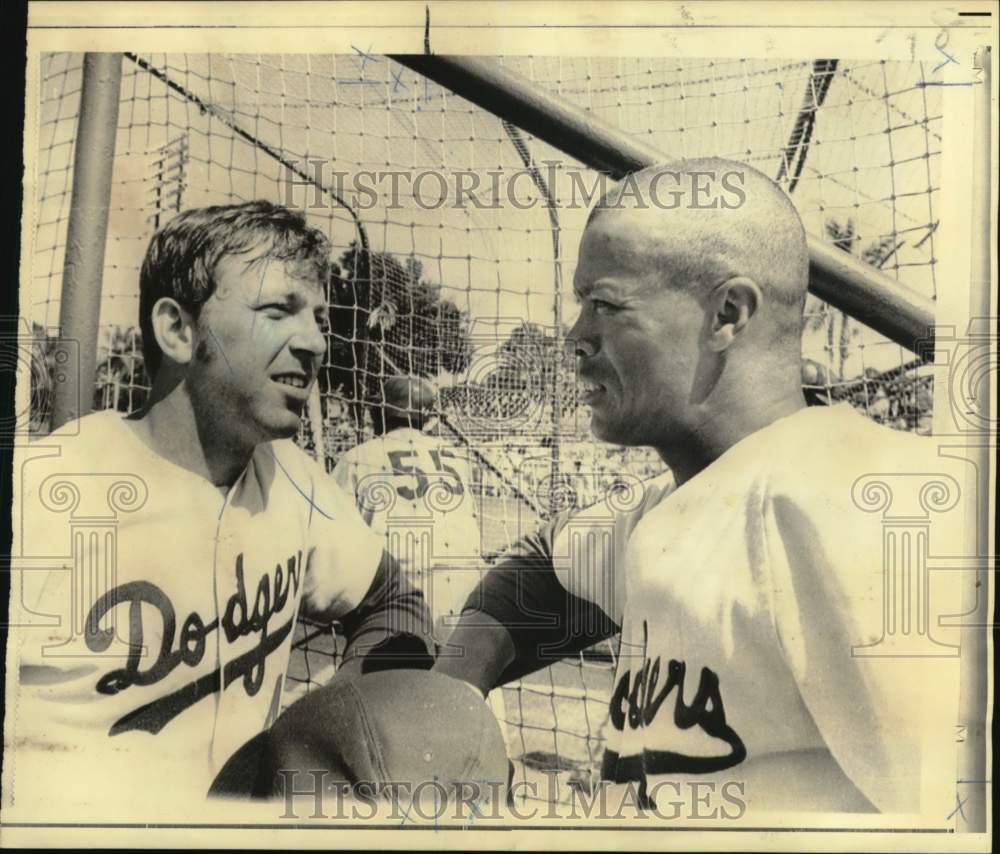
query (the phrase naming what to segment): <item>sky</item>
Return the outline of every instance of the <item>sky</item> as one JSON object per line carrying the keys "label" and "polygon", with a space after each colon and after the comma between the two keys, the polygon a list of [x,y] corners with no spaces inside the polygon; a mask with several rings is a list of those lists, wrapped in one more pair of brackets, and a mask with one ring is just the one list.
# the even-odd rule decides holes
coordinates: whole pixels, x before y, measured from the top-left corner
{"label": "sky", "polygon": [[[499,119],[381,56],[347,55],[142,55],[159,77],[124,59],[101,315],[103,325],[135,323],[138,269],[155,221],[157,192],[177,192],[176,173],[158,181],[156,161],[170,144],[187,148],[180,202],[184,208],[260,197],[305,208],[310,221],[329,235],[338,255],[357,234],[344,208],[306,186],[290,186],[288,171],[273,155],[293,161],[333,186],[338,172],[347,191],[357,179],[375,186],[374,172],[396,172],[398,193],[392,197],[392,178],[382,177],[378,196],[353,194],[370,209],[360,211],[372,248],[419,258],[427,277],[443,284],[445,294],[469,315],[477,333],[503,341],[512,325],[524,318],[548,327],[571,323],[575,314],[570,285],[587,208],[580,188],[592,189],[599,176],[525,133],[527,150],[549,180],[557,203],[558,264],[549,212],[537,187],[524,175],[513,186],[519,204],[491,208],[493,181],[505,193],[523,161]],[[888,234],[903,243],[884,270],[930,298],[937,288],[932,260],[941,142],[939,89],[919,86],[932,72],[918,63],[868,62],[840,65],[817,116],[801,177],[791,194],[809,231],[821,234],[828,219],[852,220],[862,248]],[[523,57],[502,60],[506,66],[676,157],[711,154],[745,160],[775,178],[799,108],[812,97],[811,59],[773,60]],[[41,99],[37,113],[38,168],[31,296],[33,319],[49,328],[57,325],[82,61],[78,53],[43,56]],[[849,378],[867,367],[887,369],[910,357],[903,349],[858,325],[843,368]],[[838,354],[827,352],[825,328],[806,333],[803,352],[823,363],[839,363]],[[478,180],[482,207],[439,203],[442,179],[449,195]],[[160,206],[161,224],[175,211]],[[164,76],[191,97],[166,87]],[[416,182],[424,204],[414,202],[414,186]],[[249,143],[233,126],[258,141]]]}

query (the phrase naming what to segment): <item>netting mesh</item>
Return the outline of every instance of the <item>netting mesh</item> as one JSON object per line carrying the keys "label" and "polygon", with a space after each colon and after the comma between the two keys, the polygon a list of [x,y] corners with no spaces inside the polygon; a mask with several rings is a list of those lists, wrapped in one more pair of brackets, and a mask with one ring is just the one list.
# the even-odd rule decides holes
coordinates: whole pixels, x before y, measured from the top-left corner
{"label": "netting mesh", "polygon": [[[124,65],[101,314],[103,328],[94,406],[131,412],[148,392],[137,325],[139,264],[153,230],[182,208],[262,198],[300,208],[333,242],[338,267],[330,284],[331,328],[326,362],[300,440],[330,467],[349,448],[371,436],[384,378],[401,372],[435,378],[440,388],[441,439],[464,449],[477,464],[476,497],[487,561],[558,508],[595,502],[622,474],[646,479],[660,472],[663,464],[652,453],[593,442],[586,412],[577,402],[571,362],[560,355],[575,309],[567,291],[596,173],[386,57],[354,55],[127,55]],[[929,71],[921,63],[524,57],[503,64],[673,156],[719,155],[748,162],[784,183],[810,231],[933,299],[937,293],[934,239],[940,182],[941,118],[939,90],[921,85]],[[589,781],[599,765],[614,663],[614,643],[607,643],[504,690],[509,748],[520,775],[555,774],[555,798]],[[876,420],[901,429],[930,432],[931,378],[911,353],[811,296],[803,338],[803,383],[811,404],[847,400]],[[42,350],[57,333],[82,64],[79,54],[48,54],[41,59],[41,100],[35,132],[39,156],[29,312]],[[286,686],[289,699],[330,677],[339,647],[335,627],[301,624]],[[43,393],[32,425],[44,434],[48,417]]]}

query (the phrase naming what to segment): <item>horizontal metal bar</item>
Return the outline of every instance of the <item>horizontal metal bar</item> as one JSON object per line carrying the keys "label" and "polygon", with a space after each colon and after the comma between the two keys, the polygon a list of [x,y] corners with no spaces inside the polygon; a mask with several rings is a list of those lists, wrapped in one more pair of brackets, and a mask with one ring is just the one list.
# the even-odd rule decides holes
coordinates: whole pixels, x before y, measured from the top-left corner
{"label": "horizontal metal bar", "polygon": [[[555,147],[588,166],[620,179],[626,174],[656,163],[667,163],[676,159],[506,68],[493,59],[467,56],[392,55],[391,58]],[[928,361],[933,357],[935,302],[814,236],[809,235],[810,291],[836,308],[840,309]]]}
{"label": "horizontal metal bar", "polygon": [[585,163],[618,179],[647,165],[670,159],[657,149],[642,142],[564,99],[548,92],[537,84],[505,68],[494,60],[482,57],[423,55],[391,55],[392,59],[410,68]]}
{"label": "horizontal metal bar", "polygon": [[818,297],[862,322],[881,334],[912,351],[924,361],[933,361],[935,305],[933,301],[817,237],[809,234],[808,241],[810,259],[809,290]]}

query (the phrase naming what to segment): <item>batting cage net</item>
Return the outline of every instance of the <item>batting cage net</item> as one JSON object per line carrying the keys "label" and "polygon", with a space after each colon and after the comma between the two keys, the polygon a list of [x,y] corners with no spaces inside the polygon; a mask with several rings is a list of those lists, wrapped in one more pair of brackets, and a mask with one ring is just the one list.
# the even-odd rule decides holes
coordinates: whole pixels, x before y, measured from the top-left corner
{"label": "batting cage net", "polygon": [[[334,244],[327,357],[299,441],[331,469],[347,450],[371,438],[389,376],[431,378],[439,390],[429,431],[469,462],[481,538],[469,556],[489,561],[555,511],[605,500],[618,484],[646,480],[664,470],[656,454],[594,442],[576,390],[572,359],[563,345],[576,311],[570,289],[577,247],[590,205],[611,182],[547,144],[383,56],[357,51],[350,55],[124,55],[93,406],[128,412],[142,405],[148,390],[137,320],[139,267],[151,234],[181,209],[261,198],[303,210]],[[704,60],[519,57],[502,59],[504,66],[674,157],[719,156],[747,162],[778,180],[791,195],[809,231],[932,299],[937,293],[935,248],[941,147],[940,89],[923,86],[933,70],[921,63],[818,60]],[[32,430],[42,436],[49,428],[53,346],[60,329],[60,298],[83,64],[80,53],[43,56],[37,125],[38,161],[29,304],[22,306],[34,329]],[[503,689],[505,736],[519,775],[547,774],[557,785],[539,789],[565,800],[572,786],[588,786],[599,767],[615,658],[612,641]],[[811,295],[803,335],[803,386],[812,405],[848,401],[871,418],[899,429],[928,433],[931,421],[932,378],[915,355]],[[286,687],[289,700],[329,678],[336,664],[337,627],[301,624]]]}

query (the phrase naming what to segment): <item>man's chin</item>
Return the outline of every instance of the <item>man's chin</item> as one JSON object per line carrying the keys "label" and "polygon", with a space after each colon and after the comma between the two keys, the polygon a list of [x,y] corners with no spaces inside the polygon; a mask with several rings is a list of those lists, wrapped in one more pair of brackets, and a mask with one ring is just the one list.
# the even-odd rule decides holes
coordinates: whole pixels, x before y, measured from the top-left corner
{"label": "man's chin", "polygon": [[614,434],[615,432],[610,425],[597,414],[592,413],[590,428],[593,435],[597,440],[608,442],[615,442]]}
{"label": "man's chin", "polygon": [[297,414],[290,411],[284,413],[268,419],[264,424],[264,430],[269,440],[274,440],[292,438],[298,434],[301,426],[301,417]]}
{"label": "man's chin", "polygon": [[301,425],[301,419],[297,419],[293,422],[276,427],[274,438],[282,439],[295,437],[299,432]]}
{"label": "man's chin", "polygon": [[623,446],[632,446],[638,444],[628,429],[631,425],[615,422],[606,421],[598,415],[592,415],[590,428],[593,435],[597,440]]}

